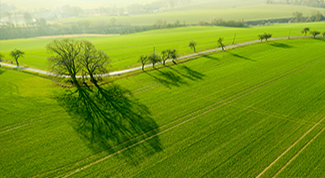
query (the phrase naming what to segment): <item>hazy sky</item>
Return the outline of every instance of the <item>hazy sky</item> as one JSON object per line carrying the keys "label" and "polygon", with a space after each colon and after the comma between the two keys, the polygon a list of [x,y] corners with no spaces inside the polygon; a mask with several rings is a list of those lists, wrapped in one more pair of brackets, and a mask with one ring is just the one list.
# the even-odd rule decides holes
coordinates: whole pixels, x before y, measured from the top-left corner
{"label": "hazy sky", "polygon": [[49,8],[56,7],[66,5],[79,6],[83,8],[94,8],[102,6],[106,6],[106,7],[114,5],[118,7],[125,7],[131,4],[137,3],[142,4],[150,3],[156,1],[154,0],[1,0],[1,3],[6,3],[10,5],[14,5],[20,8],[42,8],[40,7]]}

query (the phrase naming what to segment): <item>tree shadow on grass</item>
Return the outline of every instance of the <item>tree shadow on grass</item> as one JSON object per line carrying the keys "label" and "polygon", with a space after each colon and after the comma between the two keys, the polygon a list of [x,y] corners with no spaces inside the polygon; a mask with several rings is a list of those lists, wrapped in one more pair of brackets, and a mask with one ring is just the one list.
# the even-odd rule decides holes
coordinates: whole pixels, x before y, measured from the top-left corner
{"label": "tree shadow on grass", "polygon": [[[58,101],[67,112],[71,115],[72,121],[70,122],[75,130],[85,142],[88,147],[92,149],[96,153],[106,151],[110,153],[114,153],[160,132],[157,124],[153,119],[149,110],[145,105],[141,103],[131,95],[131,92],[115,84],[112,84],[105,87],[95,87],[90,89],[79,88],[75,91],[68,90],[62,95],[56,97]],[[118,155],[122,155],[131,164],[136,165],[148,156],[156,153],[162,151],[162,147],[158,135],[145,141],[140,144],[136,145],[136,149],[125,149]]]}
{"label": "tree shadow on grass", "polygon": [[[158,75],[156,74],[151,74],[150,72],[146,72],[146,74],[150,76],[156,80],[158,82],[169,88],[173,87],[172,86],[176,87],[180,87],[182,85],[188,85],[188,81],[187,83],[185,79],[188,79],[194,81],[198,80],[202,80],[205,75],[189,68],[189,67],[186,66],[184,65],[176,69],[173,67],[165,68],[165,70],[164,71],[160,70],[156,70],[160,73]],[[181,69],[182,70],[177,70],[177,69]]]}
{"label": "tree shadow on grass", "polygon": [[158,82],[162,84],[168,88],[171,88],[171,86],[180,87],[180,85],[188,84],[186,83],[180,75],[173,73],[175,72],[169,71],[165,72],[158,70],[157,71],[161,74],[159,75],[152,74],[149,72],[144,72],[148,75],[153,78]]}
{"label": "tree shadow on grass", "polygon": [[325,38],[324,37],[322,38],[315,38],[315,40],[324,41],[325,43]]}
{"label": "tree shadow on grass", "polygon": [[237,58],[238,58],[250,61],[256,62],[256,60],[250,58],[240,55],[230,52],[226,52],[228,53]]}
{"label": "tree shadow on grass", "polygon": [[292,48],[294,47],[290,45],[277,42],[273,42],[273,43],[269,45],[271,46],[281,48],[286,48],[287,49]]}
{"label": "tree shadow on grass", "polygon": [[219,61],[221,59],[219,59],[215,57],[210,55],[207,55],[202,57],[206,58]]}
{"label": "tree shadow on grass", "polygon": [[205,75],[190,68],[184,65],[183,67],[182,65],[182,69],[190,76],[192,80],[203,80],[203,78]]}

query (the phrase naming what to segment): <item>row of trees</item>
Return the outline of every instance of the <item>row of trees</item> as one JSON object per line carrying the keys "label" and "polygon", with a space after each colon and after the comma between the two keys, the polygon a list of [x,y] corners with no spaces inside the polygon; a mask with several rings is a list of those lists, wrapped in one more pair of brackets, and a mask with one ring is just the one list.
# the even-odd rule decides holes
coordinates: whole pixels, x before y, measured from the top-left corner
{"label": "row of trees", "polygon": [[[303,29],[302,32],[302,33],[306,34],[304,35],[306,36],[308,32],[312,35],[313,35],[313,36],[315,39],[317,35],[322,34],[320,33],[322,32],[318,31],[313,30],[315,31],[310,31],[310,29],[311,28],[307,27]],[[323,37],[325,37],[325,32],[322,33]]]}
{"label": "row of trees", "polygon": [[273,36],[272,35],[272,34],[265,33],[263,34],[258,35],[259,41],[260,39],[262,43],[263,39],[267,40],[266,41]]}
{"label": "row of trees", "polygon": [[[52,70],[56,72],[58,75],[71,76],[71,82],[78,87],[81,87],[77,79],[77,74],[82,74],[83,78],[85,76],[89,76],[92,83],[96,86],[98,86],[98,81],[101,77],[101,74],[104,74],[108,72],[109,62],[109,58],[107,54],[100,50],[97,50],[95,46],[91,42],[84,40],[80,41],[71,39],[65,39],[61,40],[55,40],[50,43],[46,46],[47,52],[48,52],[54,55],[48,59],[51,64]],[[156,63],[162,62],[163,65],[166,65],[166,60],[171,59],[174,64],[176,64],[175,60],[178,58],[177,49],[167,49],[158,54],[154,51],[151,55],[141,55],[138,61],[142,63],[142,70],[144,70],[144,65],[148,62],[152,64],[154,69]],[[26,54],[20,50],[16,49],[10,52],[10,56],[14,58],[16,62],[18,68],[19,64],[18,59]],[[302,30],[305,35],[309,32],[315,37],[321,33],[318,31],[312,31],[307,27]],[[272,37],[272,34],[265,33],[258,36],[262,43],[263,39],[267,40]],[[197,42],[193,41],[189,42],[189,47],[194,50],[194,54],[196,51]],[[223,43],[224,39],[220,37],[217,42],[224,52],[225,45]],[[4,57],[4,55],[0,53],[0,62]],[[325,31],[321,34],[325,37]]]}
{"label": "row of trees", "polygon": [[222,19],[219,19],[213,18],[209,21],[211,22],[203,21],[204,20],[199,21],[198,25],[201,26],[219,26],[236,27],[245,27],[245,25],[244,20],[237,20],[239,21],[232,20],[226,21]]}
{"label": "row of trees", "polygon": [[317,22],[325,20],[325,18],[323,14],[318,11],[313,14],[312,15],[308,17],[304,17],[302,12],[298,12],[298,11],[293,13],[293,19],[291,21],[296,23],[301,22]]}
{"label": "row of trees", "polygon": [[154,67],[156,66],[154,65],[160,62],[165,66],[168,59],[172,59],[172,61],[175,65],[176,64],[175,60],[176,60],[178,56],[177,53],[176,49],[170,50],[172,49],[167,49],[169,50],[163,50],[160,55],[155,52],[154,52],[150,55],[144,55],[140,56],[138,62],[141,62],[142,66],[142,70],[144,71],[144,67],[147,62],[151,63],[153,66]]}
{"label": "row of trees", "polygon": [[[175,65],[176,63],[175,61],[178,57],[176,49],[170,50],[172,49],[167,49],[169,50],[163,50],[160,55],[155,52],[154,52],[150,55],[141,55],[138,61],[139,62],[142,64],[142,69],[144,72],[144,67],[147,62],[151,63],[153,66],[154,67],[156,66],[154,65],[160,62],[165,66],[168,59],[172,59],[172,61]],[[196,41],[192,41],[190,42],[189,43],[189,47],[194,50],[194,53],[196,53],[196,49],[197,43]],[[219,47],[221,47],[223,51],[225,46],[223,43],[224,38],[219,38],[218,41]]]}
{"label": "row of trees", "polygon": [[325,9],[325,1],[323,0],[267,0],[267,3],[270,4],[274,4],[279,3],[284,4],[288,4],[301,5],[315,7],[324,7]]}

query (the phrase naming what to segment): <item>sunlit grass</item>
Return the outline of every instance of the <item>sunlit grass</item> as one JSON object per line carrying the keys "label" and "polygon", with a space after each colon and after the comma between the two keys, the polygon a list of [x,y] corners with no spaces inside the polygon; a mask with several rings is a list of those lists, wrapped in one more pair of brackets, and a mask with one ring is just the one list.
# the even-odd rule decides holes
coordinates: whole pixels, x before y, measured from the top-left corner
{"label": "sunlit grass", "polygon": [[[235,43],[253,40],[257,40],[260,33],[272,33],[273,37],[294,36],[302,36],[301,30],[306,27],[310,27],[312,30],[325,31],[325,25],[323,21],[318,23],[280,24],[276,25],[258,27],[244,28],[210,27],[187,27],[171,29],[156,30],[134,34],[105,37],[76,38],[80,40],[84,39],[93,42],[98,49],[103,50],[110,56],[112,66],[111,70],[116,70],[124,68],[129,68],[140,64],[137,62],[140,55],[153,53],[154,46],[157,52],[167,49],[175,49],[182,55],[194,52],[187,46],[190,41],[194,40],[198,43],[197,50],[200,51],[218,47],[217,40],[219,37],[223,37],[226,45],[232,44],[235,33],[236,35]],[[5,58],[14,61],[9,55],[10,51],[16,48],[20,49],[26,53],[25,57],[20,59],[21,63],[29,66],[48,70],[49,65],[46,59],[51,55],[46,52],[45,46],[53,39],[20,39],[18,40],[12,40],[0,41],[1,52],[5,54]]]}
{"label": "sunlit grass", "polygon": [[[280,41],[253,45],[196,59],[189,62],[162,69],[142,73],[138,75],[122,79],[102,87],[104,94],[98,95],[99,90],[85,88],[75,93],[76,89],[61,89],[49,80],[15,71],[0,69],[0,117],[3,121],[0,126],[0,160],[1,164],[0,177],[60,177],[124,148],[130,146],[132,147],[89,167],[73,175],[73,177],[168,177],[187,177],[195,175],[202,177],[230,176],[235,177],[252,177],[258,174],[325,115],[324,94],[322,87],[325,83],[324,64],[324,40],[305,39]],[[108,129],[102,122],[107,119],[113,119],[108,123],[118,124]],[[143,139],[156,134],[153,138],[135,146],[131,145]],[[310,169],[306,175],[325,176]],[[90,128],[91,118],[95,118],[94,123],[96,130]],[[317,159],[310,159],[307,163],[316,164]],[[319,156],[322,148],[314,148]],[[113,146],[123,142],[125,143],[116,147]],[[314,137],[309,134],[305,139]],[[293,155],[300,149],[294,149]],[[298,172],[304,172],[302,167]]]}

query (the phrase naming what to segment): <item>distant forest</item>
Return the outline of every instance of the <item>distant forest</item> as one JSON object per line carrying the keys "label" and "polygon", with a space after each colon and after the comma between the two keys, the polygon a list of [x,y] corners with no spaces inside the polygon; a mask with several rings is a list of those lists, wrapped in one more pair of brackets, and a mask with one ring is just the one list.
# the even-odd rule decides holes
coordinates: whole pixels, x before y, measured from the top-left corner
{"label": "distant forest", "polygon": [[278,3],[285,4],[299,5],[315,7],[325,8],[325,0],[267,0],[267,3],[270,4],[280,4]]}

